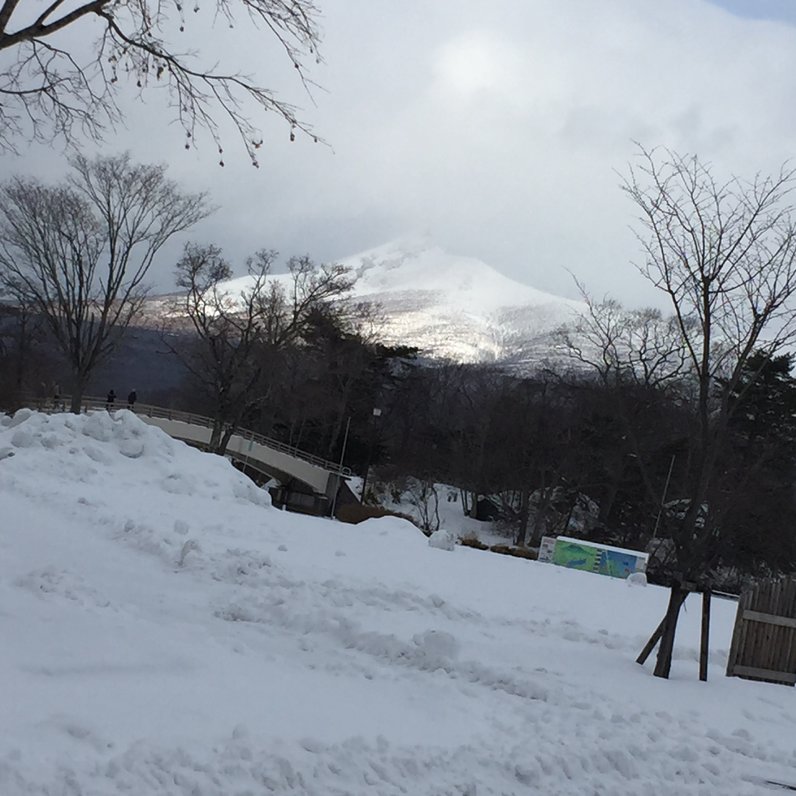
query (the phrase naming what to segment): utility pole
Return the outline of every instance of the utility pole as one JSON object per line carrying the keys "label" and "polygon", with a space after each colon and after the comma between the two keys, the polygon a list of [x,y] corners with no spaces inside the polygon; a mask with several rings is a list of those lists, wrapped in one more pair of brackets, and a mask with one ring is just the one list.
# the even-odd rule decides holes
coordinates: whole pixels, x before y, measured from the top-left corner
{"label": "utility pole", "polygon": [[652,539],[656,538],[657,533],[669,486],[676,457],[676,454],[673,454],[671,460],[659,508],[653,532]]}
{"label": "utility pole", "polygon": [[364,504],[365,500],[367,483],[374,445],[375,433],[375,419],[381,416],[382,410],[379,408],[373,408],[372,413],[369,440],[368,452],[361,490],[360,501]]}
{"label": "utility pole", "polygon": [[342,482],[342,470],[347,444],[351,419],[350,416],[347,420],[342,449],[339,464],[339,471],[337,477],[337,482],[331,508],[331,515],[334,519],[338,493]]}

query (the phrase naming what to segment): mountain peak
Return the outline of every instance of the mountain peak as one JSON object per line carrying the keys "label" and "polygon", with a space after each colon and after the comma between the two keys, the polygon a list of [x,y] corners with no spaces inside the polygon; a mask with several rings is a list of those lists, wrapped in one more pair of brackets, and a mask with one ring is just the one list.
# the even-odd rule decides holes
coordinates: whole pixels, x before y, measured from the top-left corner
{"label": "mountain peak", "polygon": [[531,305],[558,304],[577,307],[579,303],[544,292],[505,276],[491,266],[477,258],[450,253],[426,237],[402,238],[344,259],[342,263],[353,269],[358,278],[355,290],[358,296],[364,296],[399,290],[443,294],[446,303],[483,312],[491,312],[507,308]]}
{"label": "mountain peak", "polygon": [[526,341],[538,352],[543,337],[552,346],[552,333],[582,311],[581,303],[543,292],[505,276],[488,264],[474,257],[451,254],[425,236],[413,236],[396,240],[345,259],[341,263],[351,268],[358,278],[353,292],[357,298],[379,303],[387,319],[384,331],[385,341],[412,345],[433,356],[467,362],[492,361],[521,358]]}

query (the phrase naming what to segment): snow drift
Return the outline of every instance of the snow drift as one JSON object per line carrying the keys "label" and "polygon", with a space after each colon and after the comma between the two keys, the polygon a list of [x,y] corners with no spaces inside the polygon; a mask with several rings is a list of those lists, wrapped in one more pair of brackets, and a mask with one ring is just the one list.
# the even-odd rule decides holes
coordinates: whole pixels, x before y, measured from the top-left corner
{"label": "snow drift", "polygon": [[459,547],[453,555],[432,547],[410,523],[389,517],[353,526],[276,511],[265,494],[222,459],[177,443],[128,412],[49,416],[24,411],[0,421],[0,463],[0,678],[0,793],[96,796],[119,793],[221,796],[252,794],[608,794],[770,794],[767,781],[796,783],[796,706],[794,690],[722,677],[735,604],[716,600],[710,682],[697,682],[698,607],[687,608],[678,637],[672,682],[660,682],[632,661],[665,609],[666,593],[657,587],[631,588],[624,582]]}

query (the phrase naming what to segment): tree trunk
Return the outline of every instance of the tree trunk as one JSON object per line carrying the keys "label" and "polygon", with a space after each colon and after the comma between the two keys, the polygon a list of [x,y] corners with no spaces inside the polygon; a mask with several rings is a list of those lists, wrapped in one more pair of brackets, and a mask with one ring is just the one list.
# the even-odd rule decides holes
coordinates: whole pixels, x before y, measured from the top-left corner
{"label": "tree trunk", "polygon": [[553,495],[553,487],[549,487],[545,485],[546,480],[543,476],[541,487],[539,488],[540,498],[536,507],[531,543],[532,542],[533,547],[539,545],[547,529],[546,524],[547,517]]}
{"label": "tree trunk", "polygon": [[74,414],[80,414],[81,410],[82,400],[87,382],[88,378],[86,374],[77,373],[73,373],[71,397],[70,412]]}
{"label": "tree trunk", "polygon": [[223,421],[219,419],[215,419],[213,425],[209,447],[210,451],[217,452],[221,442],[224,425]]}
{"label": "tree trunk", "polygon": [[349,405],[353,382],[353,376],[346,379],[338,406],[337,416],[333,425],[331,437],[327,450],[327,457],[330,459],[334,456],[345,424],[346,416],[350,417]]}
{"label": "tree trunk", "polygon": [[477,520],[478,518],[478,508],[479,492],[470,491],[469,494],[469,506],[467,516]]}
{"label": "tree trunk", "polygon": [[602,498],[600,501],[598,520],[601,525],[607,525],[618,493],[620,480],[615,477],[611,479],[610,483],[605,486]]}
{"label": "tree trunk", "polygon": [[668,679],[670,673],[676,628],[680,610],[688,594],[687,590],[683,588],[680,582],[674,581],[670,588],[670,595],[655,668],[654,676]]}
{"label": "tree trunk", "polygon": [[439,530],[441,522],[439,512],[439,497],[438,493],[434,484],[431,484],[431,490],[433,495],[434,507],[434,522],[432,530],[435,531]]}
{"label": "tree trunk", "polygon": [[28,362],[28,352],[31,347],[30,334],[28,327],[29,321],[26,310],[23,308],[20,315],[18,326],[19,331],[17,345],[15,374],[15,382],[17,390],[21,392],[25,378],[26,366]]}
{"label": "tree trunk", "polygon": [[520,505],[518,529],[515,542],[517,546],[525,547],[527,536],[527,532],[529,520],[530,496],[530,491],[527,487],[520,491]]}
{"label": "tree trunk", "polygon": [[224,455],[232,435],[236,431],[236,426],[228,423],[224,428],[216,453],[220,455]]}

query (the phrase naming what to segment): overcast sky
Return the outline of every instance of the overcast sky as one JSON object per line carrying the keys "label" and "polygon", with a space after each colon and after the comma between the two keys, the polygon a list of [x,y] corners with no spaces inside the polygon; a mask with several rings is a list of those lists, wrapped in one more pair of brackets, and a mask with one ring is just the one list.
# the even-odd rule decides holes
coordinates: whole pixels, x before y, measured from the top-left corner
{"label": "overcast sky", "polygon": [[[633,140],[699,154],[720,169],[744,175],[773,169],[796,153],[796,3],[788,0],[509,0],[321,0],[324,63],[312,67],[311,75],[323,88],[308,97],[266,35],[233,40],[225,29],[213,32],[207,59],[255,72],[259,79],[299,106],[329,147],[300,139],[290,145],[286,128],[275,121],[264,126],[266,140],[258,171],[230,135],[221,169],[212,141],[202,140],[198,150],[185,151],[180,130],[153,121],[165,116],[155,97],[129,104],[128,129],[108,138],[104,151],[132,150],[136,158],[168,162],[171,174],[189,189],[208,191],[219,210],[191,235],[196,240],[217,242],[241,270],[244,255],[262,246],[332,261],[405,235],[423,234],[452,252],[479,257],[512,278],[559,295],[576,296],[570,270],[600,296],[607,292],[630,305],[657,302],[657,296],[630,265],[639,250],[630,230],[634,210],[618,189],[619,175],[634,154]],[[38,146],[0,159],[2,173],[56,174],[65,167],[62,155]],[[173,250],[153,274],[160,288],[171,284]]]}

